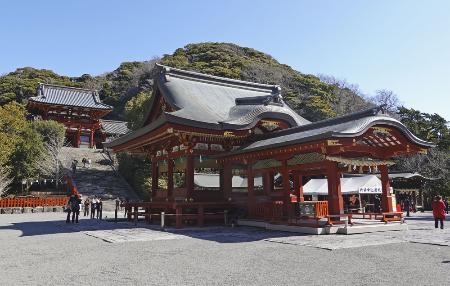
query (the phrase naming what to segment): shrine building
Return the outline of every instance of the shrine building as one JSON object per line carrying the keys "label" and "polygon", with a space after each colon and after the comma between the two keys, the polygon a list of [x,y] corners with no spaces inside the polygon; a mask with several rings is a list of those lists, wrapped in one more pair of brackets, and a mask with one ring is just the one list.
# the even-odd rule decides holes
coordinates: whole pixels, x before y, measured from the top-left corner
{"label": "shrine building", "polygon": [[37,96],[29,98],[27,108],[30,113],[44,120],[54,120],[63,124],[66,129],[66,138],[68,143],[74,147],[102,148],[102,142],[104,142],[109,138],[118,137],[127,133],[126,123],[120,121],[102,120],[101,118],[105,116],[112,111],[112,107],[101,102],[99,97],[97,91],[93,90],[62,86],[46,84],[40,84],[37,91]]}
{"label": "shrine building", "polygon": [[130,207],[141,208],[148,214],[156,214],[162,210],[171,215],[178,227],[186,220],[193,219],[200,225],[212,214],[220,210],[237,209],[248,218],[289,220],[295,213],[295,204],[304,201],[303,188],[306,178],[321,175],[328,180],[328,195],[326,200],[315,203],[316,216],[338,216],[344,213],[340,181],[341,173],[381,173],[382,189],[381,210],[386,213],[393,211],[392,201],[387,168],[393,164],[392,157],[425,152],[433,145],[416,137],[399,121],[383,113],[382,108],[378,107],[318,122],[310,122],[295,112],[285,103],[280,86],[254,83],[214,76],[158,65],[150,108],[141,128],[104,145],[114,151],[146,154],[152,161],[151,202],[130,204]]}

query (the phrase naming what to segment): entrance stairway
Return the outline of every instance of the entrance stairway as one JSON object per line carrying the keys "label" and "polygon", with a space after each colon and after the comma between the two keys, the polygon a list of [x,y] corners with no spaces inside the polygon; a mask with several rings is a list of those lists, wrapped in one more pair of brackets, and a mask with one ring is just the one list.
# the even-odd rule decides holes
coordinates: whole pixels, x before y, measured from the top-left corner
{"label": "entrance stairway", "polygon": [[[133,190],[117,172],[112,165],[108,156],[100,150],[85,148],[76,148],[64,147],[63,151],[68,157],[68,163],[75,159],[78,161],[77,170],[73,176],[75,182],[79,193],[82,195],[83,200],[87,197],[91,198],[94,196],[101,197],[103,202],[103,210],[112,211],[115,209],[115,199],[118,197],[123,198],[127,198],[131,200],[140,200]],[[90,168],[87,163],[85,168],[83,165],[82,160],[83,158],[90,159],[92,163]]]}

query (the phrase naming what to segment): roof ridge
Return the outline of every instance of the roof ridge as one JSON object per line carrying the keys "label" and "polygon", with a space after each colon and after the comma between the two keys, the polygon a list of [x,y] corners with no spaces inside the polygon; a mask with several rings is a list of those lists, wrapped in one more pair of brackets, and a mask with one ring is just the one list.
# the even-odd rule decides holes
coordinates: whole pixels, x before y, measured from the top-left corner
{"label": "roof ridge", "polygon": [[156,63],[156,67],[160,69],[161,73],[165,75],[169,75],[185,77],[200,80],[206,81],[214,83],[215,82],[223,84],[227,84],[239,87],[239,86],[269,90],[270,90],[274,93],[280,93],[281,89],[280,85],[275,85],[265,84],[253,82],[234,79],[223,77],[211,75],[194,71],[190,71],[171,67]]}
{"label": "roof ridge", "polygon": [[129,123],[126,121],[115,120],[105,119],[99,119],[104,122],[106,121],[107,122],[116,122],[125,123]]}
{"label": "roof ridge", "polygon": [[39,82],[39,87],[44,86],[49,86],[59,88],[73,89],[78,90],[89,91],[94,93],[96,94],[99,92],[95,89],[91,89],[75,87],[60,85],[56,84],[40,83]]}

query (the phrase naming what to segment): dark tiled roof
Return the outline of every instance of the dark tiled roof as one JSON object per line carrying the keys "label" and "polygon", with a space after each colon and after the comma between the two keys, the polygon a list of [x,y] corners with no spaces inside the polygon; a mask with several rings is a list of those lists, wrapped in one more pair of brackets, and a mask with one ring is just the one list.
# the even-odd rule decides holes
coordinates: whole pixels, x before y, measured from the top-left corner
{"label": "dark tiled roof", "polygon": [[36,97],[31,97],[29,100],[33,102],[37,102],[47,104],[58,105],[62,105],[74,107],[80,107],[98,109],[108,110],[112,110],[112,107],[101,102],[97,93],[95,90],[77,88],[53,85],[45,84],[40,84],[38,89],[38,93]]}
{"label": "dark tiled roof", "polygon": [[156,82],[164,98],[176,111],[168,113],[173,120],[179,119],[177,123],[185,121],[189,125],[199,125],[208,124],[208,128],[223,129],[234,129],[247,127],[259,119],[264,117],[285,119],[293,126],[308,124],[309,121],[298,115],[284,102],[281,96],[281,88],[276,85],[269,85],[243,81],[208,75],[195,72],[182,70],[158,65],[159,71]]}
{"label": "dark tiled roof", "polygon": [[399,128],[411,141],[419,145],[432,148],[433,144],[420,139],[414,135],[400,122],[394,118],[380,113],[380,107],[350,114],[344,116],[317,122],[302,126],[286,129],[268,134],[264,137],[232,153],[244,153],[276,147],[280,147],[322,139],[341,137],[352,137],[361,135],[368,130],[371,126],[378,125],[387,125]]}
{"label": "dark tiled roof", "polygon": [[[176,111],[170,112],[165,112],[154,122],[148,123],[141,128],[110,143],[108,147],[116,146],[138,137],[158,127],[167,122],[180,124],[202,128],[221,130],[241,129],[250,128],[261,119],[265,118],[280,119],[289,123],[293,126],[299,126],[311,123],[291,109],[283,100],[281,96],[280,86],[255,83],[214,76],[157,65],[159,71],[154,83],[166,101]],[[150,106],[156,104],[154,95]],[[150,112],[144,117],[149,118]]]}
{"label": "dark tiled roof", "polygon": [[106,120],[100,120],[101,122],[102,128],[106,134],[115,135],[123,135],[129,133],[130,131],[127,126],[127,122],[122,121]]}

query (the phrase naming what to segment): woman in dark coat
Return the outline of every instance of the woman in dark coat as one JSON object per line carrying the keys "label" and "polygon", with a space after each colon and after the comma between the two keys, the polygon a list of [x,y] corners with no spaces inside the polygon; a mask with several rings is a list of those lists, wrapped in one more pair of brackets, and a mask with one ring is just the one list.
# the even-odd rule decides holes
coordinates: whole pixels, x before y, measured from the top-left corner
{"label": "woman in dark coat", "polygon": [[445,219],[446,214],[445,210],[446,208],[445,204],[442,200],[442,197],[440,196],[436,196],[432,204],[433,214],[435,221],[435,228],[438,228],[438,222],[440,222],[440,228],[442,229],[444,228],[444,224],[443,222]]}

